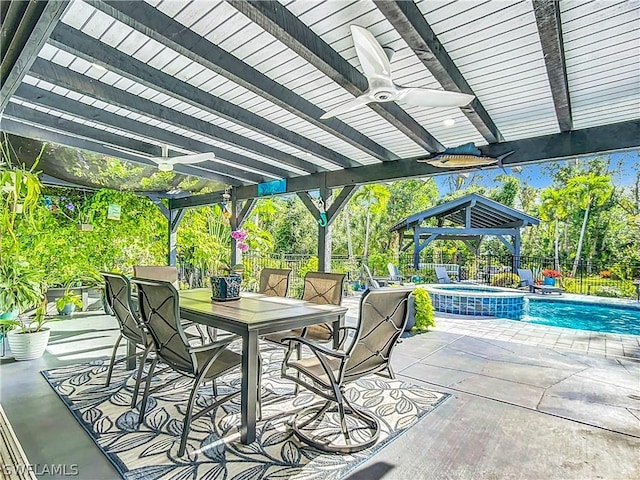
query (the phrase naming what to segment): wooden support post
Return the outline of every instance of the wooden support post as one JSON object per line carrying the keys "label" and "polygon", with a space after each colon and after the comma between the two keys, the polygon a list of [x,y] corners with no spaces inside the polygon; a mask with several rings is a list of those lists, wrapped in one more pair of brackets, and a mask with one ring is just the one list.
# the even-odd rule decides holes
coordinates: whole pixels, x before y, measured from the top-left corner
{"label": "wooden support post", "polygon": [[177,262],[177,230],[186,210],[182,209],[176,209],[174,210],[168,210],[168,248],[168,266],[176,266]]}
{"label": "wooden support post", "polygon": [[[355,191],[355,185],[347,185],[342,190],[335,200],[330,204],[332,189],[324,187],[320,188],[320,198],[324,203],[326,218],[326,224],[322,225],[318,222],[318,271],[327,272],[331,271],[331,226],[336,217],[344,207]],[[320,217],[321,212],[308,192],[298,192],[297,194],[307,209],[317,221]]]}

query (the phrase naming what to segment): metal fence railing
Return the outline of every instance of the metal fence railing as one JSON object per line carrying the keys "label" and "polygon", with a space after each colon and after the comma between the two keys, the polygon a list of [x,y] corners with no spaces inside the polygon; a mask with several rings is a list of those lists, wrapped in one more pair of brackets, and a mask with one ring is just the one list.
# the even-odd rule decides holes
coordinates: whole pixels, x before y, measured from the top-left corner
{"label": "metal fence railing", "polygon": [[[557,265],[553,258],[546,257],[501,255],[444,254],[432,255],[421,259],[418,270],[413,268],[413,256],[407,253],[399,256],[394,262],[403,276],[427,283],[436,282],[434,264],[450,266],[446,269],[454,280],[471,280],[477,283],[509,286],[518,281],[517,268],[530,268],[536,280],[542,280],[542,271],[548,269],[559,269],[561,273],[559,284],[566,292],[593,295],[635,298],[636,292],[633,280],[640,277],[640,263],[628,262],[609,266],[599,265],[588,260],[581,260],[577,263],[575,275],[571,275],[573,264],[572,259],[561,258]],[[315,271],[318,267],[317,257],[311,255],[270,253],[260,254],[250,252],[242,256],[245,269],[243,277],[244,289],[252,291],[257,290],[260,272],[264,268],[288,268],[292,270],[290,286],[290,295],[299,296],[302,291],[304,275],[309,271]],[[332,272],[346,273],[348,282],[363,281],[363,257],[331,256]],[[208,274],[183,262],[180,267],[180,279],[187,287],[194,288],[209,285]],[[369,263],[373,277],[384,277],[388,275],[385,262]]]}

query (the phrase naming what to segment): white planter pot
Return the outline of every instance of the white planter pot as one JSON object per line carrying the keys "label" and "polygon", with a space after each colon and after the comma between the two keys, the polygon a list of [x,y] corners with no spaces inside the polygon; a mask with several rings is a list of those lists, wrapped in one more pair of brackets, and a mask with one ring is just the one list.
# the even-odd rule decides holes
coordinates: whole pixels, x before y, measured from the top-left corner
{"label": "white planter pot", "polygon": [[44,329],[38,332],[32,333],[22,333],[19,329],[10,331],[7,336],[10,348],[16,360],[29,360],[41,357],[43,354],[49,341],[50,333],[50,329]]}

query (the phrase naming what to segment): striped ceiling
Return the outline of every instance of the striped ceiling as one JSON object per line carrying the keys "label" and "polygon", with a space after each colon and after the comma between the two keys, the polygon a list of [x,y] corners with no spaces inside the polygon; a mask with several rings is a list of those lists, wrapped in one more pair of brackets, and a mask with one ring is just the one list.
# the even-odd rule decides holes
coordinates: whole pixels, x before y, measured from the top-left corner
{"label": "striped ceiling", "polygon": [[[57,131],[72,145],[74,137],[89,140],[95,151],[145,163],[165,144],[173,155],[213,151],[216,159],[199,164],[179,167],[175,170],[238,186],[425,155],[471,141],[479,146],[499,142],[508,142],[638,119],[640,115],[640,2],[636,0],[563,0],[559,2],[500,0],[426,0],[411,2],[355,0],[282,0],[274,2],[148,0],[144,2],[104,1],[72,1],[68,6],[3,112],[2,129],[24,135],[23,124],[33,136],[49,141]],[[391,103],[365,107],[324,122],[318,116],[366,88],[348,26],[365,26],[383,46],[393,48],[392,67],[394,80],[401,85],[472,92],[477,99],[467,108],[430,108]],[[443,51],[445,60],[421,50],[424,42]],[[454,119],[453,127],[443,122]]]}

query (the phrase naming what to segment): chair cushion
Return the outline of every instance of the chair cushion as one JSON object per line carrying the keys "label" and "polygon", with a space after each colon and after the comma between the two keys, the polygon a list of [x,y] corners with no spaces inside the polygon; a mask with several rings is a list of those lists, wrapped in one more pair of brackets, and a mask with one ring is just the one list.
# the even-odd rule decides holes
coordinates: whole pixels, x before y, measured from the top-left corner
{"label": "chair cushion", "polygon": [[[314,356],[289,362],[289,366],[293,367],[301,372],[305,375],[327,388],[331,388],[331,383],[327,375],[318,358]],[[332,357],[325,357],[326,360],[335,378],[337,379],[341,362],[340,359]]]}
{"label": "chair cushion", "polygon": [[[213,378],[217,377],[224,372],[241,364],[242,358],[240,354],[231,351],[227,349],[225,349],[214,362],[213,366],[209,370],[204,378]],[[203,368],[209,360],[215,350],[199,352],[195,353],[197,360],[199,369]]]}

